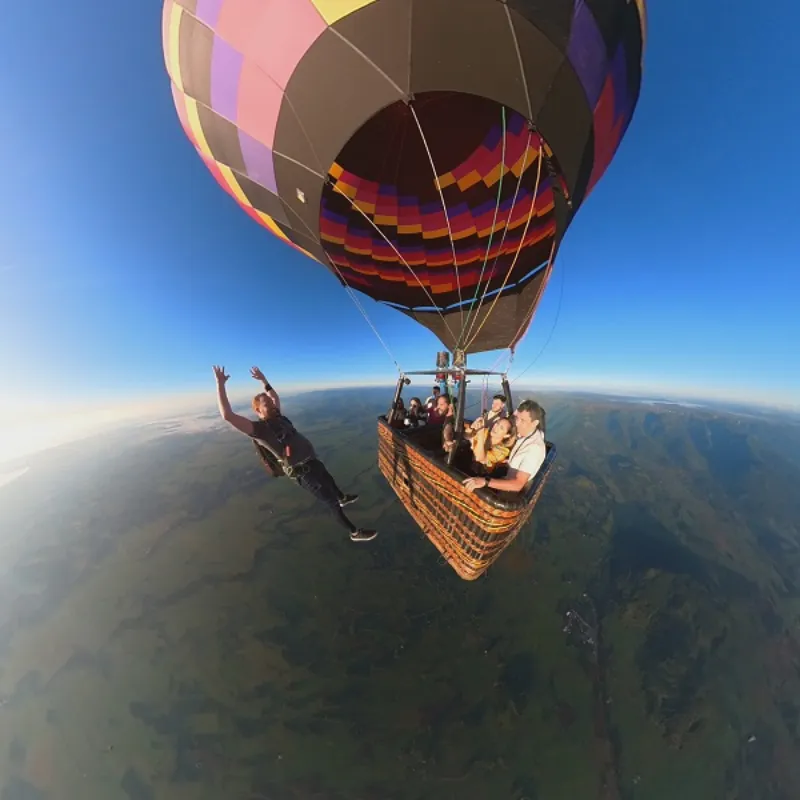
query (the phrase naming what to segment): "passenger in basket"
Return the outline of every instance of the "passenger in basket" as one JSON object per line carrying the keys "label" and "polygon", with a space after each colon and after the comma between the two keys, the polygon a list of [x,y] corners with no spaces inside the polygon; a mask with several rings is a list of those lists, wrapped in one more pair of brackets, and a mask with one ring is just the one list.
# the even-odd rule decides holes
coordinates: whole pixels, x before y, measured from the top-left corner
{"label": "passenger in basket", "polygon": [[535,401],[529,399],[522,402],[514,413],[517,435],[517,439],[509,456],[507,477],[503,478],[480,477],[464,479],[463,483],[467,491],[472,492],[479,488],[490,488],[502,491],[517,492],[524,490],[535,477],[544,462],[546,456],[545,433],[545,410]]}
{"label": "passenger in basket", "polygon": [[481,475],[490,476],[498,466],[507,463],[512,449],[516,441],[516,433],[513,424],[509,419],[499,419],[488,429],[483,427],[472,439],[473,470]]}

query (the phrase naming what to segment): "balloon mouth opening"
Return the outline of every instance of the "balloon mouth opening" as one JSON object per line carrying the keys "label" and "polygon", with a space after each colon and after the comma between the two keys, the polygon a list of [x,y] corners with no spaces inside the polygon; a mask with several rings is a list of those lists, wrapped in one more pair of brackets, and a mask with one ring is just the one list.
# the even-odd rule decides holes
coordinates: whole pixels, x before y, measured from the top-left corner
{"label": "balloon mouth opening", "polygon": [[538,265],[545,260],[556,232],[553,211],[553,184],[565,185],[557,163],[547,143],[522,114],[484,97],[456,92],[429,92],[416,95],[410,103],[398,101],[378,111],[353,134],[331,166],[320,204],[320,240],[331,262],[347,283],[381,300],[409,307],[447,305],[459,299],[462,280],[473,287],[485,276],[490,280],[511,268]]}

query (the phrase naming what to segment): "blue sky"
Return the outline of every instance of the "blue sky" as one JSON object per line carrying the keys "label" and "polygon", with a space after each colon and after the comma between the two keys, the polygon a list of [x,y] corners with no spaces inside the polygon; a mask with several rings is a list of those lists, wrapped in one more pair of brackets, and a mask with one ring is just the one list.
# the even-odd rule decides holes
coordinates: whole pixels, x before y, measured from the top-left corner
{"label": "blue sky", "polygon": [[[161,2],[44,1],[9,4],[0,36],[0,142],[4,172],[0,187],[0,361],[7,377],[1,390],[7,405],[31,408],[45,395],[75,407],[201,389],[213,394],[212,363],[222,363],[243,383],[250,365],[258,363],[276,384],[390,381],[395,367],[343,290],[327,271],[276,241],[244,214],[216,184],[185,138],[174,111],[161,51]],[[800,328],[796,188],[800,179],[796,129],[800,115],[795,84],[800,65],[795,39],[800,7],[786,0],[756,6],[741,1],[678,0],[650,3],[644,87],[636,115],[616,159],[569,231],[547,294],[511,369],[512,378],[531,362],[551,334],[549,345],[523,382],[617,387],[624,384],[789,403],[800,396]],[[439,344],[433,336],[404,317],[362,297],[371,318],[404,369],[426,368]],[[472,366],[488,366],[500,353],[473,359]]]}

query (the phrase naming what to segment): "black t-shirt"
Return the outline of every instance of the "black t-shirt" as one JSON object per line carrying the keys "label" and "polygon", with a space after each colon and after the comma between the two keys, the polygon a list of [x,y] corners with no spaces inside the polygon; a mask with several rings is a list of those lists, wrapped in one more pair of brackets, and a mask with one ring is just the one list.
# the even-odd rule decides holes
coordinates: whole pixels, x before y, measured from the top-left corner
{"label": "black t-shirt", "polygon": [[[258,420],[253,422],[253,438],[277,455],[291,466],[295,466],[316,456],[313,446],[310,441],[296,431],[290,420],[282,415],[278,415],[267,420]],[[290,453],[286,453],[288,447]]]}

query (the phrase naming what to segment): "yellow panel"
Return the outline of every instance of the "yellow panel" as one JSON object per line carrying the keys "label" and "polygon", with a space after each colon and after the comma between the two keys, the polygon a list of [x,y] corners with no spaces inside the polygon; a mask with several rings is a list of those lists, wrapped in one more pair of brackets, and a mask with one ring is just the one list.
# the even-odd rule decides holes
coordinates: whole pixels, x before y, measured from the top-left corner
{"label": "yellow panel", "polygon": [[252,205],[242,190],[231,169],[227,166],[218,162],[217,163],[220,171],[229,187],[236,198],[241,204],[248,207],[252,207]]}
{"label": "yellow panel", "polygon": [[552,210],[555,206],[554,202],[552,201],[544,206],[538,208],[538,205],[534,216],[539,217],[543,217]]}
{"label": "yellow panel", "polygon": [[462,192],[467,190],[481,180],[481,175],[475,170],[473,170],[457,182]]}
{"label": "yellow panel", "polygon": [[271,217],[264,213],[256,210],[256,212],[263,223],[271,232],[284,241],[290,241],[288,238],[278,226]]}
{"label": "yellow panel", "polygon": [[335,183],[336,190],[343,194],[347,197],[351,199],[355,198],[357,194],[357,189],[340,180]]}
{"label": "yellow panel", "polygon": [[499,234],[506,225],[506,220],[499,219],[495,225],[493,230],[492,226],[482,229],[478,231],[478,235],[483,238],[487,237],[491,234],[494,229],[494,234]]}
{"label": "yellow panel", "polygon": [[336,163],[334,163],[329,170],[329,174],[336,180],[340,178],[344,171],[342,167]]}
{"label": "yellow panel", "polygon": [[431,294],[441,294],[453,291],[453,284],[444,284],[442,285],[434,285],[430,287]]}
{"label": "yellow panel", "polygon": [[[452,240],[459,240],[473,235],[476,233],[476,229],[473,225],[473,227],[457,233],[453,233]],[[458,263],[462,263],[460,259]]]}
{"label": "yellow panel", "polygon": [[491,187],[500,180],[501,174],[505,174],[505,164],[498,164],[482,179],[487,187]]}
{"label": "yellow panel", "polygon": [[169,66],[169,72],[172,79],[179,90],[183,91],[182,76],[181,78],[179,55],[179,33],[181,18],[183,11],[182,7],[176,3],[172,4],[169,22],[169,32],[168,53],[167,58]]}
{"label": "yellow panel", "polygon": [[382,225],[387,226],[391,226],[396,227],[398,223],[398,219],[397,216],[383,215],[376,215],[374,219],[375,224],[379,226]]}
{"label": "yellow panel", "polygon": [[397,229],[399,234],[413,234],[422,232],[422,224],[412,224],[410,225],[400,225]]}
{"label": "yellow panel", "polygon": [[347,268],[351,269],[351,270],[360,274],[366,275],[377,276],[379,273],[374,267],[372,268],[366,266],[358,265],[348,265]]}
{"label": "yellow panel", "polygon": [[531,165],[535,163],[538,158],[538,148],[534,148],[529,146],[528,150],[520,156],[519,160],[514,165],[511,171],[518,179],[522,171],[523,167],[527,170]]}
{"label": "yellow panel", "polygon": [[[508,228],[510,231],[526,225],[528,221],[528,213],[525,213],[516,221],[509,224]],[[531,219],[534,219],[536,215],[535,212],[531,215]]]}
{"label": "yellow panel", "polygon": [[448,173],[440,177],[435,181],[435,183],[439,189],[443,189],[455,183],[455,178],[452,173]]}
{"label": "yellow panel", "polygon": [[187,117],[190,128],[200,150],[206,156],[213,159],[214,157],[206,140],[199,118],[197,103],[194,99],[185,94]]}
{"label": "yellow panel", "polygon": [[320,238],[324,241],[333,243],[341,245],[344,245],[345,241],[344,237],[338,237],[330,235],[331,234],[321,233]]}
{"label": "yellow panel", "polygon": [[363,201],[357,199],[353,201],[353,205],[359,210],[365,214],[375,214],[375,203],[371,203]]}
{"label": "yellow panel", "polygon": [[311,0],[328,25],[331,25],[335,22],[348,14],[372,3],[375,0]]}
{"label": "yellow panel", "polygon": [[423,231],[423,239],[432,239],[441,237],[449,235],[449,231],[446,227],[441,229],[430,231]]}

